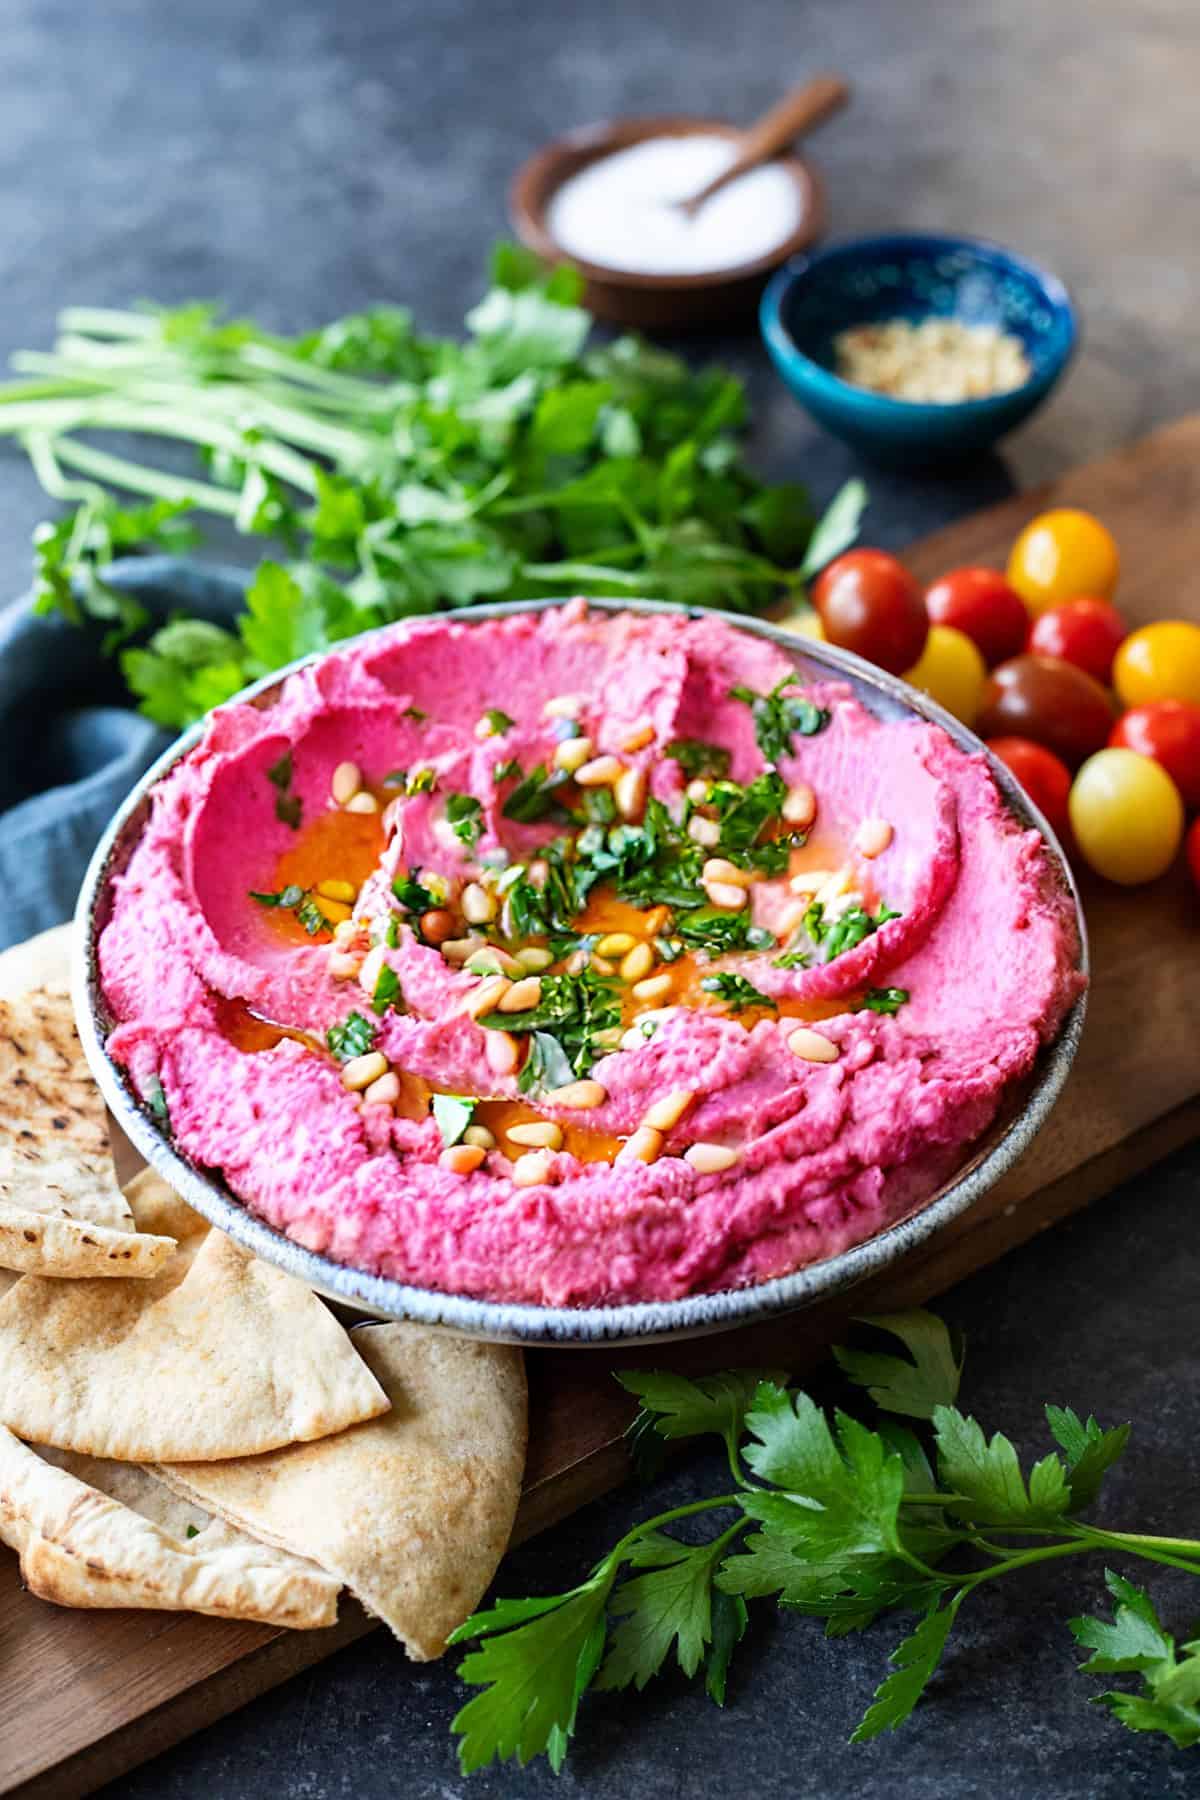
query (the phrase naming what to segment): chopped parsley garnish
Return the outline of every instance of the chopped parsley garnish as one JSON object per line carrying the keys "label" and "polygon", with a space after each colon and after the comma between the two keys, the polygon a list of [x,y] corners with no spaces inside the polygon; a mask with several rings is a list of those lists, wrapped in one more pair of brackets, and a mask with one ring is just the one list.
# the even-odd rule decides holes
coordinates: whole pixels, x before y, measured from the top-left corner
{"label": "chopped parsley garnish", "polygon": [[566,785],[570,778],[565,770],[547,768],[546,764],[538,764],[522,778],[504,803],[502,810],[505,817],[518,823],[535,823],[546,819],[566,816],[560,801],[556,798],[558,791]]}
{"label": "chopped parsley garnish", "polygon": [[679,920],[676,928],[678,936],[691,948],[700,950],[712,957],[747,949],[766,949],[774,947],[775,939],[769,931],[752,925],[747,908],[733,913],[709,905],[696,911],[687,913]]}
{"label": "chopped parsley garnish", "polygon": [[352,1011],[343,1021],[330,1027],[326,1033],[328,1047],[337,1060],[344,1063],[368,1053],[375,1044],[378,1027],[357,1011]]}
{"label": "chopped parsley garnish", "polygon": [[170,1115],[164,1088],[159,1077],[155,1075],[150,1077],[146,1084],[142,1094],[144,1102],[154,1117],[169,1134],[171,1127]]}
{"label": "chopped parsley garnish", "polygon": [[473,848],[483,832],[481,801],[467,793],[450,793],[446,799],[445,816],[453,828],[455,837],[467,848]]}
{"label": "chopped parsley garnish", "polygon": [[297,884],[290,884],[275,892],[261,892],[250,890],[250,897],[263,907],[293,909],[301,904],[305,896],[305,890]]}
{"label": "chopped parsley garnish", "polygon": [[810,960],[810,952],[795,949],[785,951],[773,959],[773,966],[783,969],[792,969],[808,967]]}
{"label": "chopped parsley garnish", "polygon": [[197,1537],[200,1533],[201,1528],[190,1522],[186,1527],[185,1535],[188,1540]]}
{"label": "chopped parsley garnish", "polygon": [[380,971],[372,996],[372,1008],[376,1015],[381,1016],[390,1008],[399,1011],[404,1011],[404,1004],[399,977],[394,969],[385,964]]}
{"label": "chopped parsley garnish", "polygon": [[263,907],[293,910],[298,921],[310,936],[316,936],[319,932],[332,930],[332,926],[322,911],[315,895],[296,884],[290,884],[276,892],[264,892],[250,891],[250,897]]}
{"label": "chopped parsley garnish", "polygon": [[[536,1008],[520,1013],[490,1013],[478,1021],[483,1027],[515,1033],[543,1033],[555,1040],[572,1072],[565,1080],[585,1075],[607,1046],[601,1041],[605,1035],[619,1030],[621,1013],[618,985],[587,969],[576,975],[559,974],[542,977],[540,1002]],[[542,1060],[530,1076],[524,1091],[530,1091],[549,1054],[544,1045],[538,1053]]]}
{"label": "chopped parsley garnish", "polygon": [[293,755],[290,747],[266,771],[267,780],[276,788],[275,811],[277,818],[295,831],[300,827],[302,815],[302,800],[290,792],[293,775]]}
{"label": "chopped parsley garnish", "polygon": [[606,825],[614,822],[616,817],[616,806],[612,788],[601,786],[583,790],[583,814],[587,823]]}
{"label": "chopped parsley garnish", "polygon": [[774,765],[791,752],[793,735],[810,736],[822,731],[829,721],[830,713],[802,696],[785,692],[799,685],[799,678],[788,674],[768,694],[762,695],[741,684],[729,689],[730,696],[748,705],[751,709],[757,744],[766,760]]}
{"label": "chopped parsley garnish", "polygon": [[493,770],[493,778],[497,783],[521,776],[521,766],[515,758],[510,758],[500,763],[496,764]]}
{"label": "chopped parsley garnish", "polygon": [[704,977],[700,985],[704,991],[714,994],[735,1014],[751,1007],[765,1007],[777,1012],[777,1003],[769,996],[764,994],[745,978],[735,972],[725,971],[714,975]]}
{"label": "chopped parsley garnish", "polygon": [[437,908],[438,902],[432,892],[421,884],[418,878],[419,870],[413,870],[407,875],[399,875],[392,881],[392,894],[405,910],[414,913],[420,913]]}
{"label": "chopped parsley garnish", "polygon": [[679,938],[658,936],[653,940],[656,953],[661,961],[666,964],[670,964],[678,960],[685,952],[685,945]]}
{"label": "chopped parsley garnish", "polygon": [[427,711],[415,705],[411,705],[405,709],[403,716],[416,722],[421,723],[427,720],[429,715]]}
{"label": "chopped parsley garnish", "polygon": [[436,786],[436,771],[426,765],[413,770],[395,769],[384,776],[382,786],[400,789],[406,798],[424,792],[432,792]]}
{"label": "chopped parsley garnish", "polygon": [[432,1098],[432,1113],[439,1129],[444,1147],[449,1148],[459,1142],[470,1125],[478,1102],[476,1098],[449,1094],[435,1093]]}
{"label": "chopped parsley garnish", "polygon": [[678,910],[703,906],[706,897],[699,882],[705,854],[686,834],[659,799],[649,799],[640,825],[620,824],[606,830],[594,826],[581,833],[575,844],[579,861],[591,871],[592,880],[602,879],[614,887],[619,897],[642,908],[662,904]]}
{"label": "chopped parsley garnish", "polygon": [[883,903],[875,915],[868,914],[862,906],[850,907],[831,923],[825,923],[823,904],[815,901],[809,907],[804,918],[804,927],[812,941],[824,950],[824,962],[829,962],[853,948],[870,936],[889,920],[901,915]]}
{"label": "chopped parsley garnish", "polygon": [[398,948],[400,941],[400,920],[397,914],[391,913],[388,917],[384,930],[383,943],[390,948]]}
{"label": "chopped parsley garnish", "polygon": [[788,791],[782,779],[773,769],[762,773],[745,786],[726,780],[715,781],[710,787],[709,802],[717,811],[720,836],[716,852],[743,866],[754,867],[769,876],[782,874],[788,866],[791,850],[804,844],[807,834],[795,831],[776,837],[762,836],[781,816]]}
{"label": "chopped parsley garnish", "polygon": [[898,987],[869,988],[857,1010],[868,1010],[883,1015],[895,1015],[910,999],[909,991]]}
{"label": "chopped parsley garnish", "polygon": [[685,775],[690,779],[705,777],[720,779],[728,774],[731,758],[729,750],[721,746],[697,739],[679,738],[665,745],[665,754],[677,762]]}
{"label": "chopped parsley garnish", "polygon": [[515,723],[514,719],[501,709],[495,708],[490,708],[485,710],[483,717],[486,721],[490,735],[500,735],[512,728]]}
{"label": "chopped parsley garnish", "polygon": [[557,1038],[545,1031],[537,1030],[532,1033],[527,1057],[518,1080],[518,1088],[525,1093],[542,1094],[575,1081],[575,1071],[562,1045]]}

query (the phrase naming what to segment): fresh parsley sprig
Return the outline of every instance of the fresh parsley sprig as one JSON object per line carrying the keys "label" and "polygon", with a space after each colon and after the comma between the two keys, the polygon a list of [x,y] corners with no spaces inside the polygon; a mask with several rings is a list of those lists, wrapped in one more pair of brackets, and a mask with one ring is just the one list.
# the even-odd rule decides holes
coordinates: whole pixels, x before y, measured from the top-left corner
{"label": "fresh parsley sprig", "polygon": [[[851,1740],[866,1741],[906,1721],[935,1675],[959,1612],[988,1583],[1039,1564],[1086,1554],[1129,1555],[1200,1575],[1200,1541],[1110,1530],[1082,1519],[1128,1444],[1129,1426],[1106,1429],[1066,1407],[1045,1408],[1054,1449],[1026,1468],[1003,1433],[990,1437],[956,1405],[963,1361],[945,1325],[930,1313],[916,1311],[862,1321],[877,1335],[897,1340],[903,1352],[857,1345],[834,1352],[845,1378],[868,1393],[879,1415],[871,1426],[838,1410],[831,1416],[774,1371],[745,1370],[694,1380],[671,1372],[623,1373],[618,1378],[641,1402],[629,1439],[638,1466],[653,1471],[670,1441],[716,1434],[726,1447],[731,1489],[636,1524],[578,1586],[562,1595],[530,1600],[505,1599],[467,1620],[450,1641],[478,1644],[459,1667],[463,1680],[479,1689],[454,1719],[464,1773],[510,1757],[525,1763],[541,1753],[561,1769],[587,1690],[638,1688],[672,1663],[691,1677],[703,1671],[710,1696],[723,1705],[730,1660],[745,1630],[749,1602],[763,1598],[823,1620],[831,1637],[860,1629],[892,1610],[918,1616]],[[1200,1742],[1200,1640],[1177,1647],[1144,1590],[1109,1570],[1114,1619],[1072,1619],[1073,1635],[1092,1653],[1084,1672],[1139,1676],[1142,1691],[1111,1690],[1097,1700],[1133,1730],[1160,1732],[1181,1748]],[[712,1514],[712,1529],[702,1540],[677,1536],[669,1527]]]}

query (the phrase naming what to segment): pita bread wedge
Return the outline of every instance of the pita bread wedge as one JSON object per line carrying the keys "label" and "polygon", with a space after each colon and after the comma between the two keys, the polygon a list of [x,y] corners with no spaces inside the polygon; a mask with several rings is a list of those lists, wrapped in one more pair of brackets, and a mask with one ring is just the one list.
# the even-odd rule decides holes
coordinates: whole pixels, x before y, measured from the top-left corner
{"label": "pita bread wedge", "polygon": [[0,1301],[0,1422],[26,1441],[122,1461],[199,1460],[247,1455],[324,1436],[388,1410],[388,1398],[331,1312],[302,1283],[243,1252],[179,1202],[156,1177],[147,1175],[134,1184],[141,1219],[168,1219],[181,1234],[177,1253],[158,1276],[138,1281],[57,1281],[27,1274]]}
{"label": "pita bread wedge", "polygon": [[388,1415],[316,1444],[220,1464],[158,1466],[154,1472],[197,1503],[262,1539],[309,1558],[342,1580],[370,1612],[385,1622],[417,1661],[440,1656],[449,1633],[470,1614],[488,1585],[511,1534],[525,1464],[526,1386],[520,1351],[460,1339],[437,1330],[403,1323],[360,1328],[352,1335],[393,1403]]}
{"label": "pita bread wedge", "polygon": [[310,1563],[260,1543],[167,1495],[146,1473],[132,1467],[83,1458],[51,1461],[0,1429],[0,1537],[19,1551],[23,1581],[37,1596],[64,1606],[95,1608],[127,1607],[194,1611],[304,1629],[335,1623],[339,1583]]}
{"label": "pita bread wedge", "polygon": [[132,1213],[116,1182],[103,1102],[87,1068],[76,1033],[70,998],[64,992],[39,990],[0,1002],[0,1266],[56,1277],[152,1276],[166,1263],[174,1242],[136,1231]]}

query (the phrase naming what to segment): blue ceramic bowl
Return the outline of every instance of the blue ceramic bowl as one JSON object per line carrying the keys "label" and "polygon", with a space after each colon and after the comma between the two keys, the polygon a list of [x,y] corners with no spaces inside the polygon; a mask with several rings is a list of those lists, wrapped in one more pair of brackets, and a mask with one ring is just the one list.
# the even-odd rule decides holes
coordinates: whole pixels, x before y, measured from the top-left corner
{"label": "blue ceramic bowl", "polygon": [[[1078,317],[1067,289],[1055,276],[985,240],[929,234],[902,234],[855,240],[792,260],[771,279],[761,300],[760,325],[770,355],[796,399],[828,430],[874,460],[894,465],[927,463],[983,449],[1025,420],[1046,398],[1069,363],[1078,339]],[[993,324],[1021,339],[1032,367],[1031,377],[1018,389],[980,399],[940,404],[900,400],[851,385],[835,375],[834,337],[849,326],[897,318],[918,322],[931,315],[957,318],[968,324]]]}

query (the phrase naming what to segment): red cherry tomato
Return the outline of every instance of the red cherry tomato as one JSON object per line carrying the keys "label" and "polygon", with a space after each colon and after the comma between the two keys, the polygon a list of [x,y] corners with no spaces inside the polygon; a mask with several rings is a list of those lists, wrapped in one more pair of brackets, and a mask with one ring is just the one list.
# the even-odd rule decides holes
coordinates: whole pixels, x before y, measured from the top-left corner
{"label": "red cherry tomato", "polygon": [[917,662],[925,645],[928,623],[919,585],[896,558],[879,550],[864,549],[848,552],[831,562],[816,581],[811,595],[829,641],[852,651],[892,673],[901,674]]}
{"label": "red cherry tomato", "polygon": [[1072,664],[1055,659],[1026,654],[1010,659],[993,670],[986,685],[975,729],[986,739],[1001,736],[1025,736],[1051,750],[1072,768],[1106,744],[1114,722],[1114,706],[1105,688]]}
{"label": "red cherry tomato", "polygon": [[1023,737],[1009,736],[987,740],[987,747],[1004,762],[1056,832],[1064,831],[1068,822],[1068,801],[1071,785],[1071,772],[1063,761],[1041,745]]}
{"label": "red cherry tomato", "polygon": [[1128,748],[1157,761],[1174,780],[1188,808],[1200,807],[1200,706],[1181,700],[1161,700],[1136,707],[1123,714],[1114,727],[1109,739],[1110,746]]}
{"label": "red cherry tomato", "polygon": [[1185,842],[1187,862],[1195,886],[1200,892],[1200,818],[1196,818],[1188,831]]}
{"label": "red cherry tomato", "polygon": [[947,572],[925,592],[925,605],[930,622],[956,628],[972,639],[990,667],[1018,653],[1025,647],[1030,618],[1022,600],[999,571],[980,566],[967,566]]}
{"label": "red cherry tomato", "polygon": [[1116,608],[1105,600],[1080,595],[1039,614],[1029,631],[1028,646],[1029,652],[1068,661],[1106,686],[1109,682],[1115,653],[1128,634],[1128,629]]}

